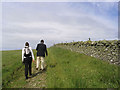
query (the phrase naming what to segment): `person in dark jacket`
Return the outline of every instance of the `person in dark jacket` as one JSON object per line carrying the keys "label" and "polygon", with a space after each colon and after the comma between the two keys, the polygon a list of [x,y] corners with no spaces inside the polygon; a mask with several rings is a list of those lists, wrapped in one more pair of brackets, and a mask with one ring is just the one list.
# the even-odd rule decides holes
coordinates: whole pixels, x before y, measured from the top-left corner
{"label": "person in dark jacket", "polygon": [[[44,45],[44,40],[41,40],[41,43],[37,44],[36,51],[37,49],[37,55],[36,66],[36,70],[40,69],[39,68],[39,64],[41,60],[41,66],[40,70],[44,70],[45,68],[45,64],[44,66],[45,62],[44,64],[45,56],[49,56],[48,55],[47,48],[45,44]],[[45,54],[46,54],[47,55],[45,55]]]}

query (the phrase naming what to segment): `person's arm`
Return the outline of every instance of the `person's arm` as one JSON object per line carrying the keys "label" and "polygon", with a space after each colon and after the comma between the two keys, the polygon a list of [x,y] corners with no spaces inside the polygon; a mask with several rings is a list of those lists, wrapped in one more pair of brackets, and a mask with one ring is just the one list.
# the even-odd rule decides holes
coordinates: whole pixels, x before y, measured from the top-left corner
{"label": "person's arm", "polygon": [[38,50],[38,46],[37,44],[36,50]]}
{"label": "person's arm", "polygon": [[30,49],[32,56],[33,62],[35,60],[34,57],[34,56],[31,46]]}
{"label": "person's arm", "polygon": [[24,60],[24,47],[22,50],[22,63]]}

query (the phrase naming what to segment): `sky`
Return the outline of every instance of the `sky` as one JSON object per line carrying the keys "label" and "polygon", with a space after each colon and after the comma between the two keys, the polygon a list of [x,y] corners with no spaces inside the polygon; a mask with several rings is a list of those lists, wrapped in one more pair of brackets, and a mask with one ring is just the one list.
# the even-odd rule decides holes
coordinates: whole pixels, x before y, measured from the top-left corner
{"label": "sky", "polygon": [[12,50],[21,49],[24,47],[24,43],[27,41],[29,42],[31,47],[35,50],[36,46],[40,41],[42,38],[47,46],[48,47],[49,47],[57,43],[65,42],[80,41],[85,41],[89,39],[87,38],[91,38],[91,40],[102,40],[106,39],[107,40],[111,40],[118,39],[118,3],[116,2],[3,2],[2,5],[2,49],[5,50]]}

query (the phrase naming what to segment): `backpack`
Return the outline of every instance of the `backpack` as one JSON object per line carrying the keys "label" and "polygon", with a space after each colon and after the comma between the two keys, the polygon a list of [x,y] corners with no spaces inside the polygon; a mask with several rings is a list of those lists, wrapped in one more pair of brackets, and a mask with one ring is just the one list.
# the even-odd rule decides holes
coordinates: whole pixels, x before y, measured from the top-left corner
{"label": "backpack", "polygon": [[30,47],[25,47],[24,52],[24,56],[27,57],[31,56],[31,52],[29,48]]}

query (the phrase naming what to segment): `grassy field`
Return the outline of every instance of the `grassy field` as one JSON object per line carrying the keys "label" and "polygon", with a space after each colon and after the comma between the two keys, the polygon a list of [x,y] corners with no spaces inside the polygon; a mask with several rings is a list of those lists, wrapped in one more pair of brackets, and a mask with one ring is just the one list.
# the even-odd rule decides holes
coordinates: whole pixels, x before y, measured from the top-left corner
{"label": "grassy field", "polygon": [[[119,86],[118,82],[120,81],[118,77],[118,66],[108,64],[108,63],[85,55],[73,52],[59,48],[55,47],[52,47],[48,49],[49,56],[46,58],[47,68],[46,75],[45,75],[47,79],[46,80],[46,88],[116,88]],[[27,84],[29,82],[25,81],[24,72],[24,66],[21,62],[21,50],[18,50],[14,51],[3,51],[2,54],[2,81],[3,87],[9,88],[8,87],[13,88],[11,87],[20,88],[24,88]],[[36,78],[36,81],[40,81],[39,78]],[[34,49],[34,53],[36,56],[36,53]],[[34,64],[33,67],[35,66]],[[31,82],[33,81],[28,81]]]}
{"label": "grassy field", "polygon": [[[24,73],[24,65],[22,63],[22,51],[20,50],[14,50],[10,51],[2,51],[2,87],[4,88],[8,87],[7,88],[15,87],[22,88],[24,84],[25,85],[26,83]],[[35,54],[35,49],[34,52]]]}
{"label": "grassy field", "polygon": [[22,74],[21,72],[20,74],[21,69],[23,69],[23,67],[21,66],[23,66],[21,62],[21,50],[17,50],[13,51],[3,51],[2,54],[2,83],[3,87],[9,87],[9,83],[20,77]]}
{"label": "grassy field", "polygon": [[54,47],[53,47],[49,49],[49,57],[47,59],[48,68],[47,69],[47,82],[48,88],[69,88],[67,87],[72,88],[117,88],[119,86],[118,82],[120,81],[118,77],[118,67],[114,65],[111,65],[106,62],[99,60],[95,58],[91,57],[81,54],[69,51],[70,50],[65,50],[60,48]]}

